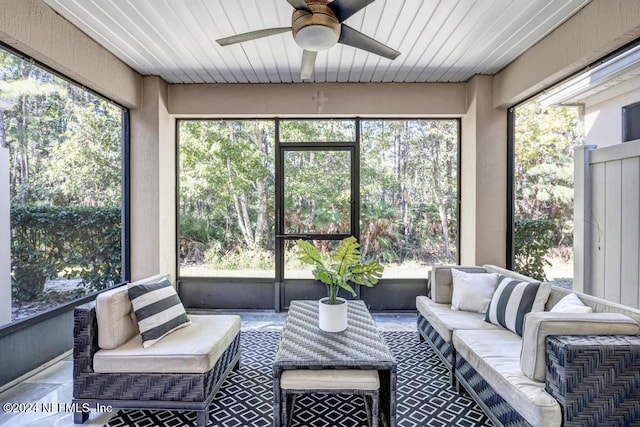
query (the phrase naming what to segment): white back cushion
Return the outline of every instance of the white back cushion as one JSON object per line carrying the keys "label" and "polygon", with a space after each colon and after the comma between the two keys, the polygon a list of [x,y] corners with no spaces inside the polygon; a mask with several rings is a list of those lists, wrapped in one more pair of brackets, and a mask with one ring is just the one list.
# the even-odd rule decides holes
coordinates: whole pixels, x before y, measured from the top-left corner
{"label": "white back cushion", "polygon": [[96,315],[98,327],[98,344],[101,349],[114,349],[127,341],[133,336],[138,333],[138,327],[136,322],[132,315],[132,305],[128,295],[127,286],[122,286],[99,294],[96,299]]}

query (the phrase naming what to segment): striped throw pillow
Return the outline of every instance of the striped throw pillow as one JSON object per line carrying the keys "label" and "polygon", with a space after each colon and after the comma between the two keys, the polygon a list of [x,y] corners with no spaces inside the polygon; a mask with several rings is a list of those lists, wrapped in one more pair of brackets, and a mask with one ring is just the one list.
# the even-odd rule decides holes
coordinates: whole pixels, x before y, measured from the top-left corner
{"label": "striped throw pillow", "polygon": [[155,281],[143,281],[128,284],[128,292],[141,335],[143,347],[149,347],[173,331],[191,324],[184,308],[174,288],[165,276],[161,276]]}
{"label": "striped throw pillow", "polygon": [[550,285],[546,283],[530,282],[517,280],[501,275],[498,278],[498,284],[486,312],[485,321],[504,327],[521,336],[523,332],[524,317],[526,313],[544,311],[545,305],[550,293]]}

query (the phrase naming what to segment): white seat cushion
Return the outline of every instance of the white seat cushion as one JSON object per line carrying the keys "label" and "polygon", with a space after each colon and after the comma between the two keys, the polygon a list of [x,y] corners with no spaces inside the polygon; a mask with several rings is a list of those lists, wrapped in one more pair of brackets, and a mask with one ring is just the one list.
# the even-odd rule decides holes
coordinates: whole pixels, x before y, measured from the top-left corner
{"label": "white seat cushion", "polygon": [[456,330],[453,335],[453,342],[459,356],[463,357],[483,378],[493,390],[497,393],[532,425],[550,427],[560,426],[562,417],[560,407],[557,401],[544,390],[545,383],[532,380],[523,374],[520,367],[520,355],[522,344],[522,339],[511,331],[504,329],[496,330]]}
{"label": "white seat cushion", "polygon": [[94,355],[93,366],[95,373],[202,373],[210,370],[240,331],[241,321],[240,317],[236,315],[189,315],[192,323],[188,328],[179,329],[168,335],[151,347],[143,347],[141,337],[137,334],[124,344],[114,349],[101,349]]}
{"label": "white seat cushion", "polygon": [[282,373],[280,381],[280,388],[287,390],[378,390],[380,386],[378,372],[375,370],[364,370],[354,369],[346,370],[324,369],[297,369],[293,370],[286,370]]}
{"label": "white seat cushion", "polygon": [[429,322],[432,326],[447,343],[452,343],[452,331],[460,329],[478,329],[487,330],[502,329],[501,327],[484,321],[485,314],[465,311],[452,311],[450,304],[442,304],[436,303],[424,296],[418,296],[416,299],[416,305],[418,310]]}

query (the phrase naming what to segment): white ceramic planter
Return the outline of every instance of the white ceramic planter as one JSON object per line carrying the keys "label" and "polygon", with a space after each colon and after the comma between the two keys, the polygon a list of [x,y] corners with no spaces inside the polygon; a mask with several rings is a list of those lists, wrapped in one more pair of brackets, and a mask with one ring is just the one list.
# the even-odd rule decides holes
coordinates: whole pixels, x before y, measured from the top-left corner
{"label": "white ceramic planter", "polygon": [[324,302],[328,300],[328,298],[322,298],[319,302],[319,328],[324,331],[329,332],[339,332],[344,331],[347,327],[347,303],[345,299],[338,297],[339,304],[331,305]]}

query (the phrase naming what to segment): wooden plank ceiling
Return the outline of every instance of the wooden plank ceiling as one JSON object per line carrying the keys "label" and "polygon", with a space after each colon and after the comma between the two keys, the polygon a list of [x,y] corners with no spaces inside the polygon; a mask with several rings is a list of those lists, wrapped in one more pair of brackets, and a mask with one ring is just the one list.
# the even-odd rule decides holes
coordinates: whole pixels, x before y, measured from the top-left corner
{"label": "wooden plank ceiling", "polygon": [[[219,46],[214,40],[227,36],[272,27],[290,27],[293,8],[286,0],[43,0],[53,9],[141,74],[158,75],[170,83],[283,83],[300,82],[300,64],[302,51],[289,32],[224,47]],[[589,0],[377,0],[346,20],[345,24],[401,52],[394,61],[348,46],[339,44],[318,53],[311,82],[457,82],[466,81],[476,74],[495,74],[543,37],[587,4]]]}

